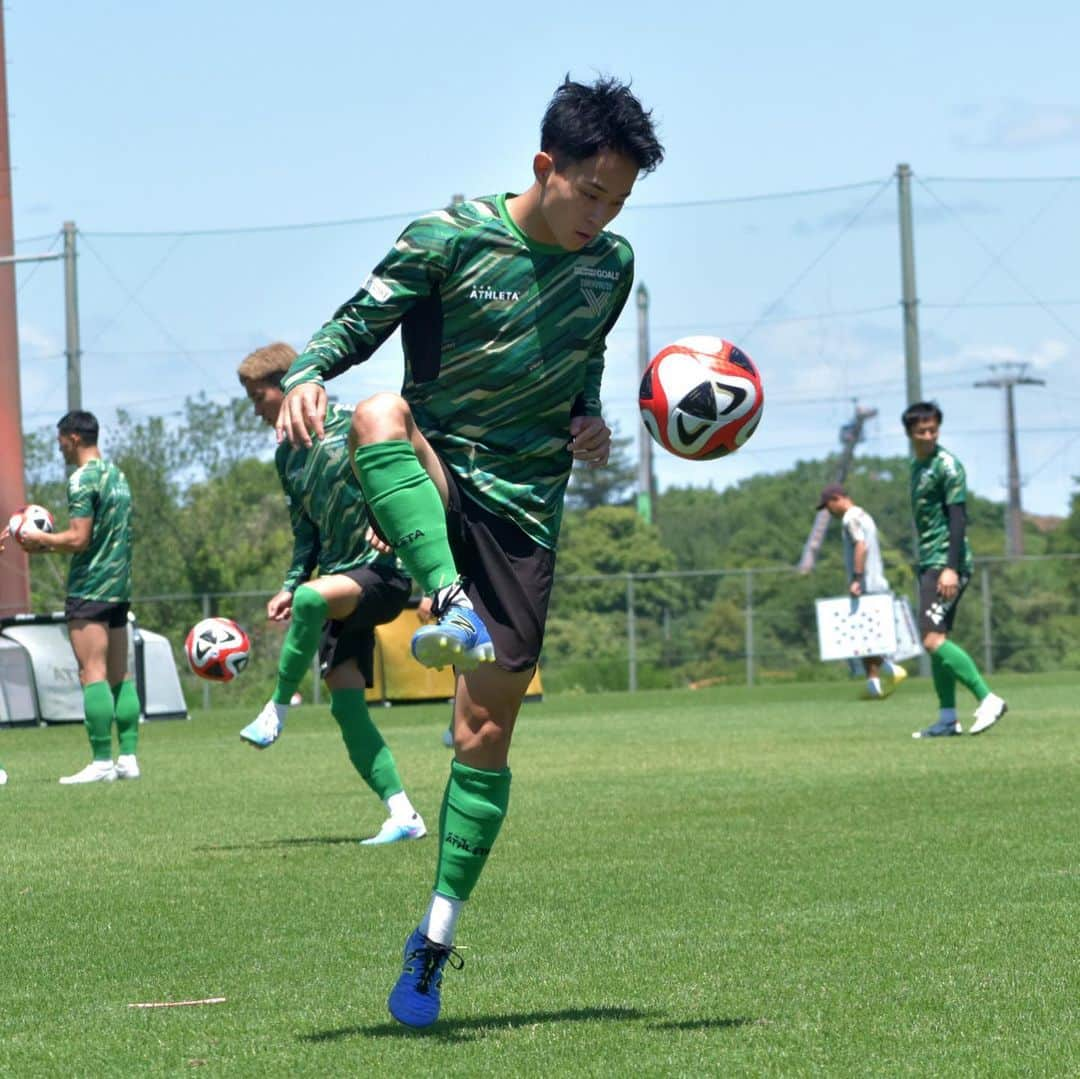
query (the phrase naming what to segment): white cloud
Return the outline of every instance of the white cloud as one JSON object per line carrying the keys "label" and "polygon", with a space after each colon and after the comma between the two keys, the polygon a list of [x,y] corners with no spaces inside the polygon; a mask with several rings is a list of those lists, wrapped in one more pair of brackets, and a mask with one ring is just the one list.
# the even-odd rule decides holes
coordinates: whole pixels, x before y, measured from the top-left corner
{"label": "white cloud", "polygon": [[963,110],[963,115],[970,128],[956,136],[958,143],[965,148],[1011,151],[1035,149],[1080,141],[1080,107],[1069,105],[1055,105],[1016,101],[1010,101],[991,106],[979,106]]}

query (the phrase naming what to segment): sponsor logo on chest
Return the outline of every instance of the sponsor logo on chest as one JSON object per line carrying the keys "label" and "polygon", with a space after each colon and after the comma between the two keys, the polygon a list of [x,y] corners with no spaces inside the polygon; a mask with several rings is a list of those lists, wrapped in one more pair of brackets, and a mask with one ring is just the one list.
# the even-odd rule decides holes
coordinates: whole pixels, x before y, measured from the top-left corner
{"label": "sponsor logo on chest", "polygon": [[470,289],[468,296],[469,299],[485,305],[507,305],[520,300],[520,292],[513,289],[500,289],[488,286],[474,285]]}

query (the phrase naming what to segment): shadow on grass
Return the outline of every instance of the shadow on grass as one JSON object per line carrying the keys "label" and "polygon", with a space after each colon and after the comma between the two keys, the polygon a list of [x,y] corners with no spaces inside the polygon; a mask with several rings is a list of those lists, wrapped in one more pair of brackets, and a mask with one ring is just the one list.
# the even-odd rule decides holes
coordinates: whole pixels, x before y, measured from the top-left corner
{"label": "shadow on grass", "polygon": [[[447,1042],[471,1041],[482,1037],[488,1032],[503,1032],[541,1024],[606,1021],[629,1021],[653,1019],[662,1013],[631,1008],[601,1007],[579,1008],[486,1016],[456,1020],[443,1020],[424,1030],[416,1030],[394,1022],[339,1028],[299,1035],[299,1040],[311,1043],[331,1042],[358,1036],[397,1039],[428,1037]],[[656,1022],[649,1025],[656,1029],[679,1030],[722,1029],[752,1024],[759,1021],[747,1018],[717,1018],[677,1022]]]}
{"label": "shadow on grass", "polygon": [[363,836],[324,836],[322,837],[300,837],[273,839],[235,845],[213,844],[198,846],[191,849],[200,852],[224,852],[247,851],[306,846],[347,845],[358,844]]}

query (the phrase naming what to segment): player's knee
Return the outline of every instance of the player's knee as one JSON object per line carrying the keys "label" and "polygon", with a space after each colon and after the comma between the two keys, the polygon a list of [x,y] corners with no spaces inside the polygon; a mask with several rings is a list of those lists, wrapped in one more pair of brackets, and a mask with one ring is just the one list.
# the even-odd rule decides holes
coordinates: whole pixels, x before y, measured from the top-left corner
{"label": "player's knee", "polygon": [[325,619],[328,608],[327,602],[318,590],[305,583],[297,589],[293,597],[292,609],[293,617],[302,620],[312,620],[321,621]]}
{"label": "player's knee", "polygon": [[390,440],[407,440],[409,436],[409,426],[411,415],[408,404],[400,395],[383,391],[359,403],[354,409],[349,438],[352,447]]}

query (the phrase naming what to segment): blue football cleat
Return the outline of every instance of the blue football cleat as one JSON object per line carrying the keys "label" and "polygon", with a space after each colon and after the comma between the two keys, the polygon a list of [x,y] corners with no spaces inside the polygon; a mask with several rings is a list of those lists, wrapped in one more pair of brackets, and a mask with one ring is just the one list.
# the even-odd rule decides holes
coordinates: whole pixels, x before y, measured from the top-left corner
{"label": "blue football cleat", "polygon": [[414,657],[425,667],[441,669],[452,665],[464,670],[473,670],[482,663],[495,661],[494,648],[486,626],[469,604],[460,602],[465,596],[459,583],[439,591],[433,606],[437,621],[419,628],[412,637],[411,650]]}
{"label": "blue football cleat", "polygon": [[463,957],[451,946],[437,944],[415,929],[405,943],[403,970],[388,999],[388,1007],[392,1016],[402,1024],[416,1028],[428,1027],[436,1021],[440,1013],[443,969],[447,963],[454,969],[460,970],[464,964]]}
{"label": "blue football cleat", "polygon": [[963,733],[962,726],[958,721],[946,720],[939,720],[938,722],[922,730],[913,732],[912,737],[916,739],[920,739],[958,735]]}

